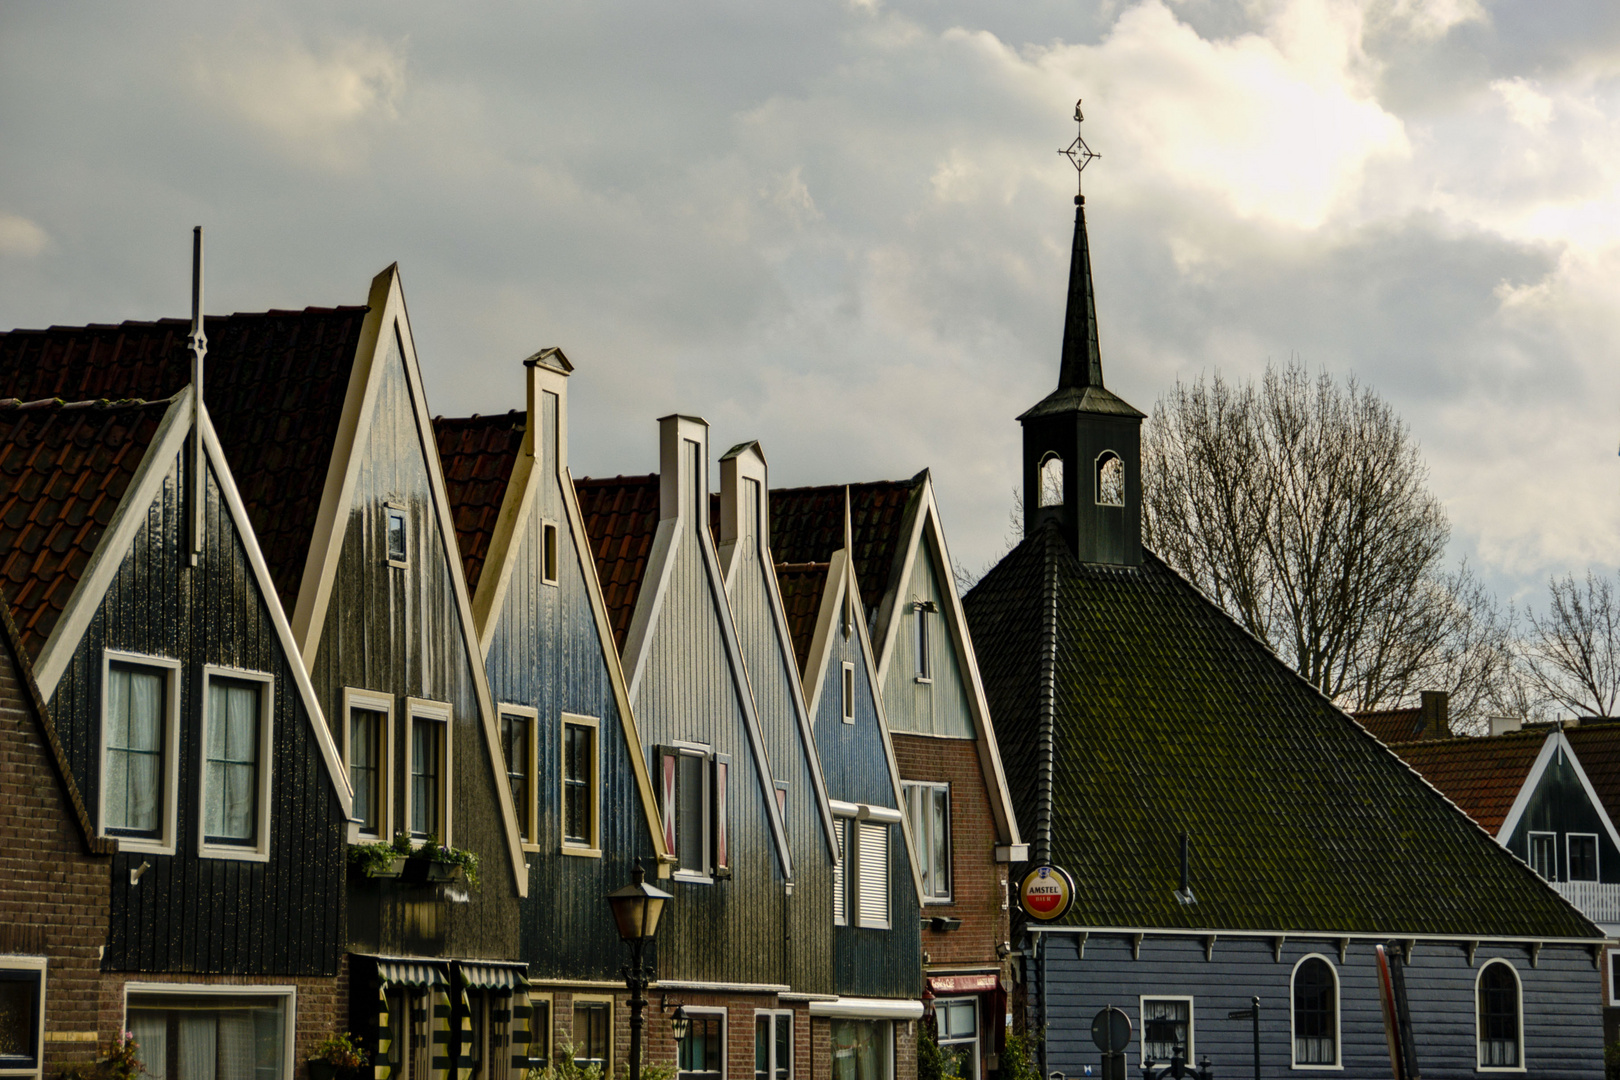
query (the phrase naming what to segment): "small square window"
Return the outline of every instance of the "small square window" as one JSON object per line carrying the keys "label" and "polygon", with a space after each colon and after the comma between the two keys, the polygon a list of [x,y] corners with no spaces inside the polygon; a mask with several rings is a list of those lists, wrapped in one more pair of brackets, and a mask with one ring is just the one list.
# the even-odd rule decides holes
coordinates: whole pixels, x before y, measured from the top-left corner
{"label": "small square window", "polygon": [[558,580],[558,526],[548,522],[542,525],[542,577],[545,584],[556,585]]}
{"label": "small square window", "polygon": [[408,565],[408,529],[407,512],[403,507],[387,506],[385,511],[387,558],[389,565],[402,567]]}
{"label": "small square window", "polygon": [[1566,838],[1568,853],[1568,880],[1596,882],[1599,878],[1598,846],[1596,834],[1568,834]]}

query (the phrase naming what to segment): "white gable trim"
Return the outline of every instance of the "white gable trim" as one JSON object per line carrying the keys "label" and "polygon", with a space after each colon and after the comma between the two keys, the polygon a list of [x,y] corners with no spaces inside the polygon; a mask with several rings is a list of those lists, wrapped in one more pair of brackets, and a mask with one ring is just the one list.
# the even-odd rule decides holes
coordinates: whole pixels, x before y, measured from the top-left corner
{"label": "white gable trim", "polygon": [[487,657],[502,611],[538,486],[540,470],[536,468],[533,450],[534,417],[531,409],[528,427],[503,496],[503,500],[491,538],[477,590],[472,601],[473,616],[478,629],[479,651]]}
{"label": "white gable trim", "polygon": [[148,510],[158,494],[191,429],[190,417],[192,389],[189,385],[173,396],[156,432],[87,567],[70,596],[62,615],[42,648],[33,670],[42,701],[50,701],[78,646],[100,606],[140,528],[145,524]]}

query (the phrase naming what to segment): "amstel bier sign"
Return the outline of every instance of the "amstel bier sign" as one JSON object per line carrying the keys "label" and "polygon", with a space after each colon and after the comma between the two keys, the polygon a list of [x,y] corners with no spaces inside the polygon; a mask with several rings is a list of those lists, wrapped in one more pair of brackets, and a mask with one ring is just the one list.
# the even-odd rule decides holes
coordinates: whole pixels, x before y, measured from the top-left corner
{"label": "amstel bier sign", "polygon": [[1019,890],[1020,905],[1026,914],[1035,919],[1043,921],[1056,920],[1065,914],[1073,900],[1074,884],[1067,872],[1056,866],[1042,865],[1033,868],[1022,880]]}

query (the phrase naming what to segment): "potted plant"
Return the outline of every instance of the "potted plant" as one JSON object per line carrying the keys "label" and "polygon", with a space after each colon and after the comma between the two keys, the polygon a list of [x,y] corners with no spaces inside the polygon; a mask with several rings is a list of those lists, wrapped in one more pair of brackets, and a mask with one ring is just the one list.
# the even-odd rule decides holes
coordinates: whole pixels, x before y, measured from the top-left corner
{"label": "potted plant", "polygon": [[349,860],[371,878],[396,878],[400,876],[410,852],[410,843],[408,835],[401,833],[391,843],[381,842],[351,845],[349,852]]}
{"label": "potted plant", "polygon": [[366,1052],[357,1046],[349,1032],[337,1032],[329,1035],[315,1045],[315,1056],[308,1060],[310,1080],[337,1080],[356,1076],[358,1070],[366,1064],[369,1058]]}
{"label": "potted plant", "polygon": [[403,872],[403,880],[410,884],[443,883],[465,879],[476,888],[479,883],[478,873],[479,861],[475,853],[441,844],[436,835],[429,835],[422,844],[407,860]]}

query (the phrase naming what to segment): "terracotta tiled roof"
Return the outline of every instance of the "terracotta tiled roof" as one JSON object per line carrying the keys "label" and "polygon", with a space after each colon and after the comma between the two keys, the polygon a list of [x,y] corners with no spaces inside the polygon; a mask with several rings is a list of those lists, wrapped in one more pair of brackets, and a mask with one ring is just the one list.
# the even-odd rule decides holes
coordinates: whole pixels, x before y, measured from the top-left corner
{"label": "terracotta tiled roof", "polygon": [[821,606],[830,564],[820,563],[776,564],[775,569],[800,674],[805,671]]}
{"label": "terracotta tiled roof", "polygon": [[[210,317],[204,322],[209,344],[204,383],[208,409],[286,612],[294,608],[367,307],[355,306]],[[166,319],[158,321],[0,332],[0,395],[29,400],[51,397],[80,400],[170,397],[190,382],[189,320]]]}
{"label": "terracotta tiled roof", "polygon": [[[869,612],[875,611],[890,585],[904,540],[902,527],[910,501],[920,493],[925,472],[904,481],[879,481],[848,485],[855,569],[864,607]],[[843,543],[844,485],[771,490],[770,496],[770,547],[774,558],[787,563],[825,562]]]}
{"label": "terracotta tiled roof", "polygon": [[1611,820],[1620,826],[1620,721],[1584,720],[1578,726],[1566,727],[1564,731],[1581,765]]}
{"label": "terracotta tiled roof", "polygon": [[1351,714],[1360,724],[1381,741],[1387,744],[1405,743],[1423,738],[1424,722],[1421,708],[1407,709],[1357,712]]}
{"label": "terracotta tiled roof", "polygon": [[21,405],[13,401],[0,402],[0,577],[4,582],[5,597],[30,660],[37,659],[89,563],[149,447],[170,402],[64,403],[50,400]]}
{"label": "terracotta tiled roof", "polygon": [[658,474],[643,476],[576,480],[575,488],[597,568],[606,607],[613,626],[616,646],[622,653],[660,517],[660,488]]}
{"label": "terracotta tiled roof", "polygon": [[1548,735],[1545,728],[1480,738],[1459,738],[1399,744],[1390,748],[1493,836],[1499,831]]}
{"label": "terracotta tiled roof", "polygon": [[526,426],[526,414],[513,410],[503,415],[462,418],[436,417],[433,424],[469,591],[475,593],[515,462],[521,449]]}

